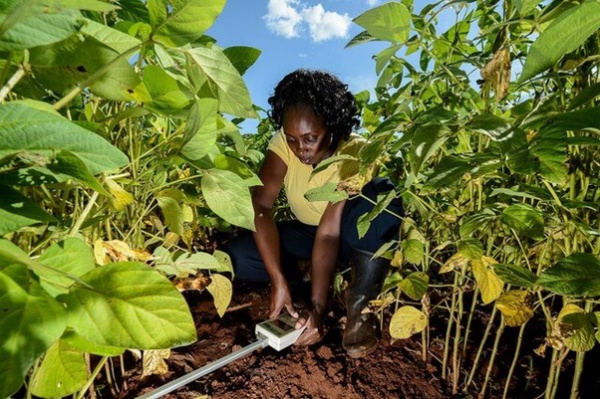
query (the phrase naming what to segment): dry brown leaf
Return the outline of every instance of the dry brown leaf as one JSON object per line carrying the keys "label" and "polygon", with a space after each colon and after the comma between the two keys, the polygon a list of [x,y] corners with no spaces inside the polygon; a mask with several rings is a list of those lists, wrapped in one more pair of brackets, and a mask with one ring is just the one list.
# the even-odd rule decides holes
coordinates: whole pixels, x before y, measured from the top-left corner
{"label": "dry brown leaf", "polygon": [[179,291],[187,291],[192,290],[201,291],[205,289],[207,285],[211,282],[210,278],[201,273],[198,274],[198,275],[180,279],[175,279],[174,282],[175,286],[177,287]]}
{"label": "dry brown leaf", "polygon": [[143,351],[143,370],[142,377],[148,376],[154,374],[161,375],[165,374],[168,370],[168,366],[164,360],[169,358],[171,353],[170,349],[163,349],[161,350],[151,350]]}
{"label": "dry brown leaf", "polygon": [[498,50],[487,65],[482,69],[481,74],[487,85],[490,85],[495,94],[496,101],[499,101],[507,95],[510,79],[511,67],[510,52],[506,46]]}

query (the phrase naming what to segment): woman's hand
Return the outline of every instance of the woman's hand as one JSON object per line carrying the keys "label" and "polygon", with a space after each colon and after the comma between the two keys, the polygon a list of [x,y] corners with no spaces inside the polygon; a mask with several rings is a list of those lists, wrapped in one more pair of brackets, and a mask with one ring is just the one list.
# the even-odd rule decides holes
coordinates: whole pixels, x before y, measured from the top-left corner
{"label": "woman's hand", "polygon": [[270,312],[269,317],[270,319],[278,317],[282,310],[285,308],[292,317],[297,318],[298,314],[293,305],[289,287],[286,281],[283,280],[277,283],[273,282],[271,286],[270,307]]}
{"label": "woman's hand", "polygon": [[322,319],[321,313],[313,308],[304,311],[295,326],[298,329],[306,326],[306,328],[294,345],[301,346],[308,346],[320,342],[323,337],[321,318]]}

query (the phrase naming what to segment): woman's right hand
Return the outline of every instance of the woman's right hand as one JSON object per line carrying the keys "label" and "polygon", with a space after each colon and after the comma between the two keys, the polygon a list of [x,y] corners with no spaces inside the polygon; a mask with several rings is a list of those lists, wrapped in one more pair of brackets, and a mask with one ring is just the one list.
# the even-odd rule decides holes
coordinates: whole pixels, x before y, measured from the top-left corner
{"label": "woman's right hand", "polygon": [[272,282],[271,287],[270,306],[270,310],[269,319],[278,317],[282,310],[285,308],[292,317],[298,318],[298,314],[293,305],[289,287],[286,281],[284,280],[278,282]]}

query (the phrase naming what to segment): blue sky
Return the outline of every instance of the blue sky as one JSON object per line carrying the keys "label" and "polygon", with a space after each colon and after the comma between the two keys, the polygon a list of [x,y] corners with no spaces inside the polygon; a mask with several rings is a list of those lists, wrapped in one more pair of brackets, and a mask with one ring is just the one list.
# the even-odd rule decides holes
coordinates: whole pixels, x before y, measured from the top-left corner
{"label": "blue sky", "polygon": [[[374,42],[344,49],[348,41],[363,30],[351,20],[369,9],[387,2],[380,0],[228,0],[222,13],[207,33],[217,39],[217,43],[222,47],[239,46],[248,46],[260,49],[262,53],[258,60],[246,73],[244,77],[254,103],[264,108],[268,108],[267,100],[277,82],[288,73],[298,68],[320,69],[333,73],[346,83],[354,93],[367,89],[372,90],[375,86],[378,78],[375,72],[375,63],[371,56],[388,47],[390,43]],[[242,123],[243,132],[255,132],[257,121],[251,120]],[[417,12],[430,1],[424,0],[415,0],[415,8]],[[439,21],[443,25],[448,25],[447,21]]]}

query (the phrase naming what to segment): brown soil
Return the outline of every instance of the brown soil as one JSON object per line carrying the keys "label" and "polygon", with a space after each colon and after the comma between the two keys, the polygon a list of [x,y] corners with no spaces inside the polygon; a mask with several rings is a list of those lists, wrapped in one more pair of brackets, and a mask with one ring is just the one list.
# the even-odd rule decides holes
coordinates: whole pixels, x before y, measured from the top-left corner
{"label": "brown soil", "polygon": [[[452,395],[451,374],[446,381],[441,379],[441,361],[443,354],[443,339],[447,320],[443,318],[444,311],[434,312],[430,321],[432,339],[426,361],[422,360],[420,334],[408,340],[392,340],[387,332],[390,313],[385,314],[381,345],[374,353],[363,359],[353,359],[347,356],[341,346],[344,315],[343,307],[339,300],[334,300],[331,311],[324,320],[325,337],[322,342],[309,348],[292,347],[279,352],[271,348],[262,349],[232,363],[166,396],[166,398],[345,398],[476,398],[485,376],[491,348],[483,352],[471,392]],[[107,383],[100,391],[100,397],[136,398],[255,341],[254,326],[268,317],[269,291],[267,286],[236,285],[230,309],[223,318],[219,318],[207,293],[189,292],[185,294],[195,319],[199,340],[193,345],[175,349],[167,362],[170,371],[161,376],[155,375],[142,378],[140,363],[126,358],[125,388],[111,394]],[[542,341],[543,331],[536,331],[524,339],[523,348],[511,382],[508,398],[533,398],[543,394],[549,362],[532,353]],[[501,398],[507,373],[513,358],[518,329],[506,329],[491,375],[486,398]],[[600,377],[596,376],[594,364],[599,358],[597,349],[592,356],[587,356],[580,398],[592,398],[600,387]],[[469,371],[489,314],[477,311],[471,327],[470,346],[463,364]],[[556,398],[569,397],[573,360],[566,360],[561,379],[569,383],[560,386]],[[464,384],[465,375],[461,375],[460,384]]]}

